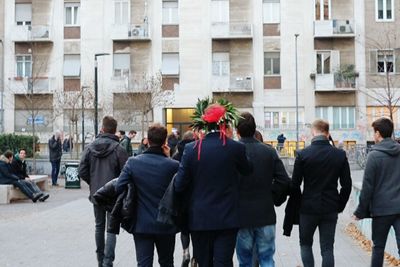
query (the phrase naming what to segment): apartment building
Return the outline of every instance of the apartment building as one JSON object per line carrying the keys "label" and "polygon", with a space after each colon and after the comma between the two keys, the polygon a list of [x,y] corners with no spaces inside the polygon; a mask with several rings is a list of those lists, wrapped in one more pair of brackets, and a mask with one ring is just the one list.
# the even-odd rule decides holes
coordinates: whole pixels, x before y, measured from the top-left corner
{"label": "apartment building", "polygon": [[[142,105],[145,85],[149,78],[154,83],[160,82],[163,91],[174,92],[168,101],[153,102],[153,108],[145,112],[146,120],[163,122],[169,127],[184,131],[190,126],[190,116],[199,97],[227,98],[241,110],[252,112],[266,140],[273,141],[282,131],[290,141],[296,141],[296,72],[298,77],[299,137],[302,141],[310,140],[309,126],[316,117],[327,119],[332,123],[332,133],[335,140],[352,143],[362,143],[370,138],[367,125],[373,117],[386,112],[380,103],[367,95],[369,88],[381,88],[375,81],[385,77],[381,69],[393,72],[393,79],[400,61],[396,61],[397,46],[375,47],[366,40],[383,40],[381,27],[386,27],[393,35],[399,10],[394,0],[315,0],[311,1],[279,0],[211,0],[201,1],[155,0],[4,0],[0,4],[5,6],[3,42],[4,54],[4,83],[5,131],[19,133],[30,132],[33,125],[42,142],[46,142],[52,131],[59,129],[69,132],[72,124],[80,134],[81,108],[83,102],[85,113],[85,135],[94,134],[93,103],[81,101],[79,94],[85,92],[86,100],[91,99],[94,91],[95,63],[98,71],[99,119],[105,114],[113,114],[120,123],[120,128],[140,130],[144,119]],[[297,72],[295,67],[296,49],[298,64]],[[299,34],[296,47],[295,34]]]}
{"label": "apartment building", "polygon": [[3,78],[4,70],[3,72],[4,60],[4,42],[3,44],[4,38],[4,1],[1,1],[0,4],[0,131],[3,132],[4,130],[4,105],[3,101],[4,83]]}

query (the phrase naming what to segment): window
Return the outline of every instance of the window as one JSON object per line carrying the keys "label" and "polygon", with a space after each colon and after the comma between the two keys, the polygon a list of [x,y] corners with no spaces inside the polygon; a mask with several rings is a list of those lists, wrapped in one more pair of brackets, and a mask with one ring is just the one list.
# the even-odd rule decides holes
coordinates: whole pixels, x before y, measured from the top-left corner
{"label": "window", "polygon": [[280,75],[280,52],[265,52],[264,55],[264,75]]}
{"label": "window", "polygon": [[[373,121],[382,117],[390,117],[390,112],[388,107],[384,106],[369,106],[368,105],[367,110],[368,125],[371,125]],[[394,107],[393,108],[392,114],[393,118],[393,122],[397,125],[400,123],[399,108],[398,106]]]}
{"label": "window", "polygon": [[344,129],[351,129],[355,128],[355,107],[316,107],[316,117],[319,118],[329,121],[331,129],[337,130]]}
{"label": "window", "polygon": [[394,0],[376,0],[376,20],[380,21],[393,20],[394,2]]}
{"label": "window", "polygon": [[163,53],[162,56],[162,74],[165,75],[179,75],[179,54],[177,53]]}
{"label": "window", "polygon": [[378,51],[377,58],[377,72],[380,73],[384,73],[389,72],[393,73],[394,71],[394,60],[393,51],[391,50],[380,50],[382,51]]}
{"label": "window", "polygon": [[114,5],[115,12],[114,13],[115,17],[114,18],[114,23],[117,24],[128,24],[130,20],[129,19],[129,2],[126,0],[115,0]]}
{"label": "window", "polygon": [[69,4],[65,4],[65,25],[68,26],[78,26],[80,22],[79,15],[80,4],[78,3],[67,3]]}
{"label": "window", "polygon": [[170,24],[175,25],[179,24],[178,11],[178,1],[163,1],[163,15],[162,13],[163,19],[163,25]]}
{"label": "window", "polygon": [[213,53],[212,56],[212,74],[215,76],[228,76],[230,71],[229,53]]}
{"label": "window", "polygon": [[15,20],[17,25],[31,25],[32,15],[32,4],[15,4]]}
{"label": "window", "polygon": [[331,52],[327,51],[329,52],[317,52],[317,74],[330,74],[331,72]]}
{"label": "window", "polygon": [[214,0],[216,1],[211,1],[211,9],[212,15],[211,13],[212,21],[213,22],[229,22],[229,0]]}
{"label": "window", "polygon": [[130,68],[130,54],[114,54],[113,63],[114,77],[124,77],[129,76]]}
{"label": "window", "polygon": [[80,76],[80,55],[64,55],[64,73],[63,71],[64,76],[71,77],[76,77]]}
{"label": "window", "polygon": [[[296,129],[296,111],[292,110],[285,110],[281,111],[266,111],[265,114],[265,128],[270,129],[286,129],[291,130]],[[304,115],[303,111],[299,111],[299,124],[300,126],[304,125],[303,115]]]}
{"label": "window", "polygon": [[271,23],[280,23],[280,0],[264,0],[263,3],[263,22],[264,24]]}
{"label": "window", "polygon": [[315,0],[315,20],[330,20],[330,5],[331,0]]}
{"label": "window", "polygon": [[16,55],[17,69],[17,77],[31,77],[32,75],[32,59],[31,55],[18,55],[17,57]]}

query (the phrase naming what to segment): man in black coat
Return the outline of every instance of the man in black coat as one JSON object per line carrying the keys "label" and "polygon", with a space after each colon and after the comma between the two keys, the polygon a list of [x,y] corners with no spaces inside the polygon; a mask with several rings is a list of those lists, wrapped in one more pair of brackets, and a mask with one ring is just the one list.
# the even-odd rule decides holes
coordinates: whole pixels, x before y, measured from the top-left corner
{"label": "man in black coat", "polygon": [[281,160],[277,154],[276,150],[260,142],[254,138],[256,128],[256,124],[254,118],[250,113],[246,112],[241,114],[242,119],[240,119],[237,127],[237,131],[241,142],[245,144],[246,148],[246,152],[250,160],[253,164],[253,172],[248,176],[242,176],[240,186],[240,210],[241,228],[238,233],[236,250],[240,266],[252,266],[253,256],[253,250],[256,249],[256,254],[258,261],[261,266],[274,266],[275,238],[275,232],[276,216],[272,188],[273,182],[289,186],[291,182]]}
{"label": "man in black coat", "polygon": [[174,181],[175,192],[182,193],[189,189],[190,193],[188,226],[192,237],[194,258],[198,262],[200,267],[211,266],[233,266],[232,260],[236,241],[237,231],[240,226],[239,201],[239,174],[248,175],[252,170],[251,165],[246,156],[246,149],[244,145],[225,137],[224,127],[228,122],[224,120],[227,108],[220,105],[210,105],[205,111],[202,120],[209,132],[201,141],[186,144],[179,169]]}
{"label": "man in black coat", "polygon": [[[329,123],[322,120],[316,120],[312,125],[312,131],[313,137],[311,145],[303,150],[297,153],[293,173],[292,184],[295,191],[300,190],[301,183],[304,181],[300,211],[300,221],[299,225],[300,237],[301,255],[304,267],[314,267],[314,259],[312,249],[314,231],[319,227],[322,262],[322,266],[334,266],[334,255],[333,250],[335,233],[338,216],[344,209],[350,196],[352,184],[349,165],[345,151],[333,147],[329,142]],[[338,192],[338,180],[341,186],[340,192]]]}
{"label": "man in black coat", "polygon": [[134,236],[137,265],[143,267],[149,267],[153,266],[154,245],[157,249],[159,266],[164,267],[174,267],[173,257],[175,245],[175,235],[177,231],[175,227],[157,222],[158,207],[161,200],[174,175],[178,171],[179,162],[169,158],[170,150],[166,144],[167,134],[167,129],[160,124],[155,124],[149,127],[147,134],[150,146],[144,153],[135,157],[131,157],[123,169],[117,183],[117,192],[122,192],[129,183],[133,183],[137,191],[137,206],[134,226],[132,232]]}
{"label": "man in black coat", "polygon": [[54,135],[49,139],[48,143],[49,151],[49,155],[52,168],[51,176],[52,178],[52,185],[54,186],[58,186],[57,180],[58,178],[59,173],[62,154],[62,142],[61,133],[60,131],[56,131]]}
{"label": "man in black coat", "polygon": [[15,174],[20,180],[24,180],[27,184],[28,183],[34,193],[38,193],[43,195],[42,196],[39,200],[44,202],[48,197],[49,199],[49,194],[42,192],[35,182],[31,181],[28,174],[27,173],[27,167],[25,159],[26,157],[26,150],[24,149],[20,149],[18,154],[15,155],[12,160],[11,165],[11,169],[14,175]]}
{"label": "man in black coat", "polygon": [[371,263],[372,267],[379,267],[383,266],[384,256],[384,251],[388,234],[393,225],[395,232],[400,255],[400,170],[399,166],[400,158],[400,145],[391,138],[393,133],[394,126],[392,121],[387,118],[381,118],[373,122],[375,144],[368,156],[364,174],[362,188],[359,200],[359,204],[354,214],[357,220],[372,217],[372,237],[373,245]]}
{"label": "man in black coat", "polygon": [[2,154],[0,157],[0,184],[9,184],[13,185],[21,190],[22,193],[24,194],[34,202],[35,202],[40,199],[43,195],[43,193],[35,193],[31,186],[25,181],[20,179],[14,174],[12,173],[10,164],[13,158],[13,155],[11,151],[6,151],[3,156]]}
{"label": "man in black coat", "polygon": [[[111,116],[103,117],[101,133],[97,137],[85,150],[82,156],[78,171],[80,177],[89,184],[90,190],[90,200],[96,191],[114,178],[118,177],[128,158],[127,152],[119,144],[118,138],[115,134],[117,127],[117,121]],[[106,227],[109,223],[110,214],[103,208],[94,204],[94,211],[96,226],[95,234],[96,242],[96,251],[99,266],[112,266],[115,255],[115,250],[116,238],[115,234],[107,233],[107,241],[104,236]]]}

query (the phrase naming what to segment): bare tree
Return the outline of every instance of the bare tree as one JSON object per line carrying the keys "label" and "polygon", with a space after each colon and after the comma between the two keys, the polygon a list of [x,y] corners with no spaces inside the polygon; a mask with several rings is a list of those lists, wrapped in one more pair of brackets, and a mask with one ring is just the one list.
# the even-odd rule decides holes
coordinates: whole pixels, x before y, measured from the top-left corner
{"label": "bare tree", "polygon": [[122,121],[126,124],[131,124],[135,122],[140,115],[140,124],[142,136],[144,136],[145,130],[148,128],[149,124],[153,119],[153,109],[156,107],[164,107],[170,105],[174,102],[174,94],[173,90],[164,90],[162,87],[162,77],[161,73],[157,73],[154,75],[144,74],[134,79],[132,79],[124,92],[120,94],[120,97],[114,105],[114,114],[118,109],[118,119]]}

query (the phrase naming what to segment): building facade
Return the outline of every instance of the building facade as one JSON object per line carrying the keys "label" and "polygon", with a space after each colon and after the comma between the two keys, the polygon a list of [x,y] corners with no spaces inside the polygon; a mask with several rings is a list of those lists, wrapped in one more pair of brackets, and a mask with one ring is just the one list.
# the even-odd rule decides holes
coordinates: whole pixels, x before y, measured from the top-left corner
{"label": "building facade", "polygon": [[[97,62],[99,119],[106,114],[113,114],[120,123],[120,128],[141,130],[144,121],[160,121],[183,132],[190,126],[190,116],[198,98],[227,98],[241,110],[253,113],[266,141],[276,141],[277,134],[284,133],[290,142],[297,139],[296,116],[298,115],[300,141],[310,141],[310,125],[316,117],[330,120],[334,140],[351,144],[364,143],[371,138],[369,123],[376,117],[388,114],[388,108],[380,98],[387,87],[396,88],[397,73],[400,72],[399,47],[396,43],[399,9],[394,0],[315,0],[311,1],[279,0],[210,0],[198,1],[156,0],[5,0],[0,2],[0,14],[4,10],[4,23],[0,23],[0,37],[4,28],[3,46],[4,64],[2,84],[4,88],[4,128],[5,132],[28,133],[35,126],[36,133],[44,143],[54,130],[62,129],[66,132],[81,133],[82,105],[85,113],[84,127],[85,137],[94,133],[93,101],[95,66]],[[161,86],[158,99],[146,97],[157,84]],[[400,121],[396,108],[391,108],[395,122]],[[298,90],[298,113],[296,112],[296,83]],[[396,107],[398,102],[392,101],[391,107]]]}

